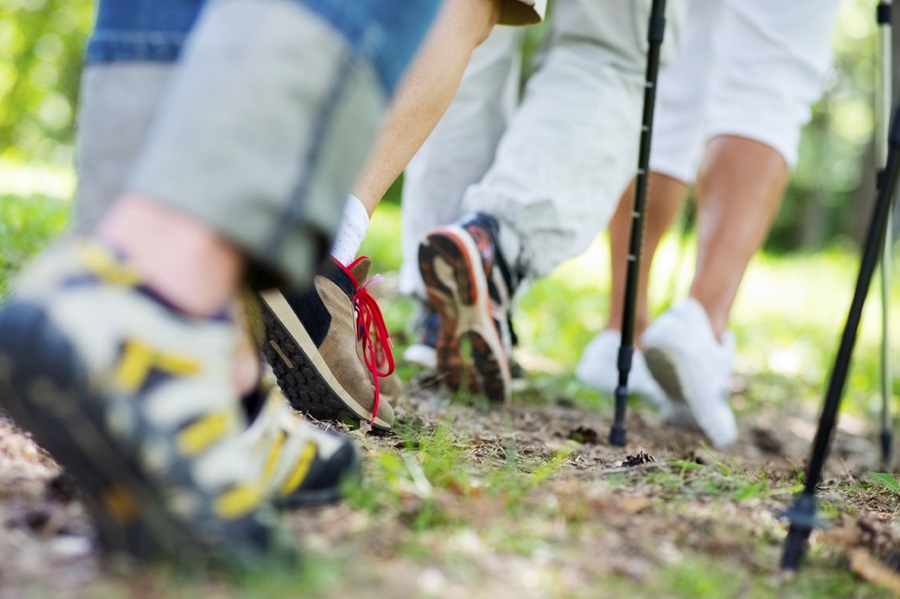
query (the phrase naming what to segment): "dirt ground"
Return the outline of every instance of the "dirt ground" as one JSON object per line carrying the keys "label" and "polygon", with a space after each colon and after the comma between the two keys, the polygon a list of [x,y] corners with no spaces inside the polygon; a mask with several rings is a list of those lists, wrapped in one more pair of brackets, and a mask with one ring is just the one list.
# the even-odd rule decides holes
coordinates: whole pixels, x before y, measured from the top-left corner
{"label": "dirt ground", "polygon": [[[801,477],[817,417],[811,404],[756,405],[742,413],[740,445],[723,454],[706,449],[699,435],[662,424],[652,413],[630,409],[628,446],[624,449],[608,445],[609,411],[555,392],[532,390],[502,410],[457,404],[418,379],[398,415],[407,433],[382,436],[356,435],[368,456],[367,485],[380,490],[382,499],[363,500],[288,514],[284,523],[297,534],[320,575],[312,575],[308,593],[294,587],[295,594],[333,596],[348,591],[363,597],[480,597],[611,596],[797,596],[785,588],[777,567],[785,527],[776,512],[787,507]],[[0,597],[89,596],[170,596],[172,588],[165,575],[109,573],[96,553],[77,489],[42,450],[4,416],[0,420]],[[894,559],[898,494],[864,483],[867,474],[878,470],[876,447],[864,422],[843,417],[821,493],[831,524],[829,533],[816,533],[808,567],[800,574],[812,580],[803,592],[815,592],[817,581],[843,596],[881,596],[882,592],[861,579],[897,584],[884,566]],[[385,471],[378,456],[392,454],[419,464],[430,432],[436,431],[450,439],[466,474],[457,478],[451,465],[444,480],[431,480],[427,491],[379,487]],[[213,579],[202,586],[207,596],[256,596],[244,587]],[[846,570],[846,591],[837,591],[831,578],[834,569]],[[507,489],[496,477],[509,467],[514,471]],[[697,580],[707,580],[711,588],[697,591]],[[427,508],[438,516],[422,517]]]}

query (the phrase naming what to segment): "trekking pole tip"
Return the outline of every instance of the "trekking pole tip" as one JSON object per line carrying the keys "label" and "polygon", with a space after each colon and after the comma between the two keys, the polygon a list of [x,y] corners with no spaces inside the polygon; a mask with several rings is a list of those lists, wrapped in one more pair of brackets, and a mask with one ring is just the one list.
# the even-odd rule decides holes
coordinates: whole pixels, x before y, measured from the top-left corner
{"label": "trekking pole tip", "polygon": [[621,425],[614,424],[611,429],[609,439],[610,444],[617,447],[624,447],[627,442],[627,433],[625,427]]}
{"label": "trekking pole tip", "polygon": [[816,502],[815,497],[810,491],[803,491],[797,497],[790,509],[779,514],[789,520],[790,525],[785,545],[781,564],[782,570],[797,571],[808,547],[808,540],[811,533],[814,529],[820,527],[821,523],[816,516]]}
{"label": "trekking pole tip", "polygon": [[788,571],[797,571],[806,552],[808,541],[808,534],[791,527],[790,531],[786,540],[780,569]]}
{"label": "trekking pole tip", "polygon": [[627,369],[623,372],[621,369],[623,365],[622,358],[622,351],[620,348],[620,383],[616,388],[614,393],[615,407],[615,414],[609,437],[610,444],[617,447],[625,447],[627,440],[627,435],[625,422],[626,418],[626,411],[628,395],[627,380]]}

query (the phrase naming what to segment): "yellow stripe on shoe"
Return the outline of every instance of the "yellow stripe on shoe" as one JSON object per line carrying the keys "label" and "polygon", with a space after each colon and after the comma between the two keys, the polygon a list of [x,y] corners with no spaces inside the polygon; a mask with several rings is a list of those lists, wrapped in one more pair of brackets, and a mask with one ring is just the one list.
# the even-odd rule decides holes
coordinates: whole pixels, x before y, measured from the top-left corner
{"label": "yellow stripe on shoe", "polygon": [[262,487],[259,483],[250,485],[239,485],[220,495],[215,501],[215,512],[221,517],[227,519],[234,519],[240,517],[249,513],[256,509],[261,504],[263,497]]}
{"label": "yellow stripe on shoe", "polygon": [[316,455],[316,445],[311,442],[306,445],[294,471],[280,491],[285,495],[297,488],[309,472]]}
{"label": "yellow stripe on shoe", "polygon": [[220,413],[214,413],[200,419],[184,428],[178,435],[177,440],[178,446],[181,452],[189,456],[193,456],[198,454],[218,440],[230,430],[233,419],[230,414]]}
{"label": "yellow stripe on shoe", "polygon": [[140,276],[134,270],[120,262],[115,255],[98,243],[84,242],[78,248],[78,256],[88,271],[110,283],[121,286],[130,287],[138,285],[141,281]]}
{"label": "yellow stripe on shoe", "polygon": [[200,370],[199,364],[195,360],[173,353],[156,351],[149,345],[140,341],[130,340],[125,345],[116,374],[116,381],[123,390],[129,393],[135,392],[141,388],[151,372],[155,370],[161,371],[174,376],[191,376],[197,374]]}
{"label": "yellow stripe on shoe", "polygon": [[271,449],[264,469],[263,480],[265,481],[269,481],[275,472],[276,467],[278,463],[283,446],[287,437],[287,433],[282,430],[279,433]]}

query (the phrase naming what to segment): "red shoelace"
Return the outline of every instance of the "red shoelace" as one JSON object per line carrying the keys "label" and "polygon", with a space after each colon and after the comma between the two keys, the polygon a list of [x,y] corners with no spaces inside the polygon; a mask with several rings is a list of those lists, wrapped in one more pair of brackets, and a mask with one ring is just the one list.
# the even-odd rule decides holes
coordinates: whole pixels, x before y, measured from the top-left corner
{"label": "red shoelace", "polygon": [[[372,425],[378,412],[380,397],[380,387],[379,378],[391,375],[394,370],[394,361],[392,353],[392,343],[378,303],[368,291],[367,287],[382,280],[378,274],[358,286],[353,298],[356,312],[357,330],[362,342],[364,360],[367,367],[373,375],[374,387],[374,403],[372,413],[372,420],[368,423]],[[384,371],[379,370],[379,365],[387,366]]]}

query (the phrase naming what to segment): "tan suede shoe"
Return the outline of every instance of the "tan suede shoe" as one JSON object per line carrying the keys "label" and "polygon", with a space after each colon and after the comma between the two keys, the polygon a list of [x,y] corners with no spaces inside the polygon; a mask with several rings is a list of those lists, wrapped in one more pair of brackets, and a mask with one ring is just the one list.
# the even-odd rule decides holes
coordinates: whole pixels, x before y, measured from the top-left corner
{"label": "tan suede shoe", "polygon": [[[377,304],[365,288],[371,261],[363,256],[346,268],[333,259],[314,280],[314,289],[304,293],[284,294],[276,290],[261,294],[261,311],[266,330],[266,339],[263,349],[281,387],[293,407],[321,420],[339,420],[347,418],[370,423],[374,429],[389,430],[395,421],[392,406],[378,392],[374,380],[391,372],[379,369],[377,355],[387,355],[392,369],[393,362],[387,332]],[[358,347],[361,343],[364,356],[371,356],[371,360],[361,358]]]}

